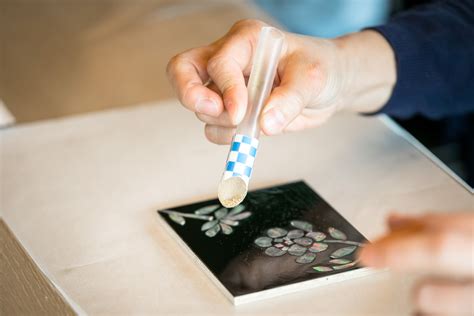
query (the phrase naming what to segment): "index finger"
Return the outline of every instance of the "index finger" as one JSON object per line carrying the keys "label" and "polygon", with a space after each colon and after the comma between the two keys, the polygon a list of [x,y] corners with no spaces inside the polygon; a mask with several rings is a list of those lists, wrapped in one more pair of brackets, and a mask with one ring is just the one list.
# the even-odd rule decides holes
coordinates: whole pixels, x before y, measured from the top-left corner
{"label": "index finger", "polygon": [[403,227],[417,224],[431,227],[435,229],[452,229],[474,232],[474,212],[470,211],[465,211],[461,212],[429,213],[418,215],[395,213],[391,214],[388,219],[389,228],[394,229],[403,228]]}
{"label": "index finger", "polygon": [[221,98],[217,93],[206,87],[206,83],[209,79],[206,69],[207,65],[207,61],[211,52],[211,47],[204,47],[191,50],[175,56],[169,62],[167,68],[167,74],[172,85],[178,96],[178,98],[183,105],[191,111],[216,117],[221,114],[223,110],[223,106]]}
{"label": "index finger", "polygon": [[359,257],[363,264],[377,268],[386,267],[399,271],[426,272],[437,274],[461,276],[472,276],[473,272],[473,250],[472,236],[467,235],[463,232],[426,229],[418,225],[396,230],[363,248],[360,252]]}

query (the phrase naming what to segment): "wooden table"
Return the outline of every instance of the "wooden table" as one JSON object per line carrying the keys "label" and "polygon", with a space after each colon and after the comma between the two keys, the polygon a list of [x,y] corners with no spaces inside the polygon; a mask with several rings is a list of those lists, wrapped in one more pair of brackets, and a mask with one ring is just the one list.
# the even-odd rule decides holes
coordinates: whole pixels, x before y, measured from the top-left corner
{"label": "wooden table", "polygon": [[[175,101],[171,101],[25,125],[2,131],[2,217],[32,258],[58,288],[75,311],[93,314],[139,313],[144,314],[214,315],[245,314],[250,315],[307,313],[336,314],[406,314],[410,311],[409,294],[412,277],[392,275],[388,272],[234,308],[169,235],[162,231],[156,220],[156,209],[214,197],[227,152],[227,146],[216,146],[205,141],[201,124]],[[472,208],[473,196],[402,137],[387,126],[385,118],[355,116],[350,114],[341,114],[319,129],[263,139],[252,184],[256,188],[303,178],[343,215],[370,239],[384,231],[384,218],[391,209],[404,212],[443,211]]]}

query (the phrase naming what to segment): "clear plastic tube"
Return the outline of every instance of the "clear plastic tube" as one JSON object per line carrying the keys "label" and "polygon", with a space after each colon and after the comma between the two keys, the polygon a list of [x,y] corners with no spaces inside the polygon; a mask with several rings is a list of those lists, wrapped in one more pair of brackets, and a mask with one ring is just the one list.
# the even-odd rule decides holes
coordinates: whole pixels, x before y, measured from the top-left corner
{"label": "clear plastic tube", "polygon": [[253,60],[253,63],[247,87],[248,93],[248,101],[247,110],[243,120],[238,127],[233,139],[227,159],[225,169],[218,190],[218,196],[221,203],[226,207],[234,207],[242,202],[247,193],[249,183],[251,176],[259,142],[260,127],[259,123],[261,111],[269,96],[272,89],[281,52],[284,36],[282,32],[273,27],[263,27],[260,33],[256,49]]}

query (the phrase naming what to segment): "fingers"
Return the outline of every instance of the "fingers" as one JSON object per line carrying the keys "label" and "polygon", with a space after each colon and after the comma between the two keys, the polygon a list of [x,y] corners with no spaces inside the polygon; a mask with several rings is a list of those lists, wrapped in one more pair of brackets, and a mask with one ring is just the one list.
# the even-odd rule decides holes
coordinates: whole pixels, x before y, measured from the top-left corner
{"label": "fingers", "polygon": [[422,225],[436,229],[454,229],[469,232],[474,232],[474,214],[471,212],[452,212],[450,213],[432,213],[417,215],[411,215],[395,213],[391,214],[388,219],[388,225],[391,230],[417,224]]}
{"label": "fingers", "polygon": [[167,73],[170,81],[177,94],[180,101],[185,107],[192,111],[212,116],[217,116],[221,114],[223,110],[223,106],[221,98],[216,92],[206,87],[204,83],[208,81],[208,75],[206,70],[207,64],[207,60],[211,52],[210,48],[206,47],[191,50],[173,57],[168,64],[167,69]]}
{"label": "fingers", "polygon": [[429,279],[419,285],[415,292],[414,299],[415,308],[422,314],[435,315],[472,315],[474,311],[473,299],[474,295],[474,286],[472,281],[464,282],[442,281],[434,279]]}
{"label": "fingers", "polygon": [[197,118],[203,122],[206,123],[205,128],[205,135],[208,140],[214,143],[219,144],[228,144],[230,143],[235,132],[236,126],[233,124],[227,111],[225,111],[217,117],[214,117],[202,114],[196,114]]}
{"label": "fingers", "polygon": [[229,40],[209,61],[207,67],[207,71],[210,77],[222,93],[224,106],[227,111],[234,125],[237,125],[243,118],[246,111],[248,98],[246,85],[244,76],[244,72],[247,72],[252,58],[252,48],[246,35],[244,34],[238,36],[236,35]]}
{"label": "fingers", "polygon": [[[311,98],[313,81],[309,77],[313,69],[305,63],[299,58],[294,56],[289,59],[284,67],[285,71],[281,78],[280,85],[273,90],[263,111],[261,122],[261,126],[264,133],[268,135],[275,135],[283,132],[288,125],[300,114]],[[297,125],[302,126],[300,121]]]}
{"label": "fingers", "polygon": [[[363,249],[359,255],[362,264],[377,267],[387,266],[393,270],[406,271],[413,271],[455,277],[451,281],[432,278],[424,281],[417,289],[414,296],[414,303],[419,314],[426,315],[472,315],[474,311],[473,303],[474,291],[474,264],[473,260],[474,246],[473,226],[474,216],[472,212],[463,213],[446,213],[415,215],[392,214],[388,221],[391,232]],[[462,279],[466,281],[458,281]]]}
{"label": "fingers", "polygon": [[212,125],[205,125],[205,135],[208,140],[214,143],[219,144],[230,144],[232,140],[232,138],[235,132],[235,128],[224,127],[220,126]]}
{"label": "fingers", "polygon": [[423,225],[421,221],[416,216],[403,214],[395,213],[393,213],[389,215],[387,222],[390,230],[395,230],[404,228],[408,226],[419,225],[417,226]]}
{"label": "fingers", "polygon": [[389,267],[394,270],[403,271],[410,271],[425,272],[439,274],[461,276],[472,276],[473,257],[472,256],[474,244],[472,238],[472,234],[466,234],[462,232],[446,230],[438,230],[418,224],[416,224],[392,231],[387,235],[377,240],[363,248],[359,254],[361,262],[366,265],[378,268],[385,267]]}
{"label": "fingers", "polygon": [[474,214],[471,210],[467,212],[434,213],[424,214],[416,218],[416,220],[420,221],[431,227],[438,229],[447,229],[461,231],[472,234],[474,233]]}
{"label": "fingers", "polygon": [[202,114],[196,113],[197,118],[201,121],[209,125],[215,125],[223,127],[236,127],[231,120],[228,112],[224,111],[217,117],[210,116]]}
{"label": "fingers", "polygon": [[[170,80],[177,93],[182,104],[192,111],[209,116],[218,117],[225,109],[228,113],[233,125],[237,125],[244,117],[248,101],[245,77],[250,71],[253,49],[256,43],[259,32],[264,23],[256,20],[244,20],[236,23],[224,37],[208,46],[191,50],[176,56],[170,62],[167,69]],[[209,78],[218,89],[219,93],[210,87],[203,85]]]}
{"label": "fingers", "polygon": [[[395,231],[369,244],[360,251],[359,258],[363,264],[377,268],[397,266],[399,264],[405,267],[412,266],[420,261],[424,263],[429,260],[429,255],[426,250],[428,241],[426,238],[418,228],[405,228],[405,229]],[[400,269],[403,267],[395,267]]]}
{"label": "fingers", "polygon": [[233,125],[239,124],[242,120],[247,109],[248,97],[246,85],[246,77],[250,72],[252,59],[258,36],[262,27],[267,24],[256,20],[243,20],[236,23],[231,29],[225,37],[225,40],[218,42],[219,47],[212,57],[208,60],[207,71],[210,77],[221,92],[224,106],[228,113]]}

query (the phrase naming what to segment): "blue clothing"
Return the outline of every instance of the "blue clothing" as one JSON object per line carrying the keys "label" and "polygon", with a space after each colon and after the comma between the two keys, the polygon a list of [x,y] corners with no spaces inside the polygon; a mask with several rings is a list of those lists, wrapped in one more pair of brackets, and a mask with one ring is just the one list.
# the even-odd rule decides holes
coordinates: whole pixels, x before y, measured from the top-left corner
{"label": "blue clothing", "polygon": [[474,0],[445,0],[423,5],[398,14],[385,25],[372,28],[384,36],[393,48],[395,54],[397,66],[397,81],[391,97],[381,112],[401,118],[408,118],[418,113],[431,118],[439,118],[444,116],[465,114],[474,111]]}
{"label": "blue clothing", "polygon": [[361,29],[382,24],[386,22],[390,16],[391,6],[391,1],[387,0],[283,0],[254,0],[254,2],[275,18],[289,30],[293,32],[318,37],[330,38],[340,36],[352,32],[360,31]]}

